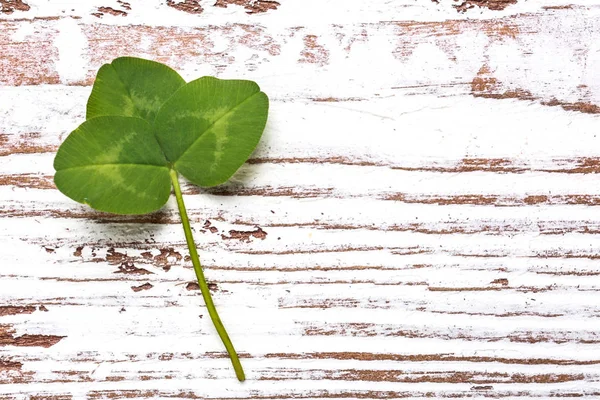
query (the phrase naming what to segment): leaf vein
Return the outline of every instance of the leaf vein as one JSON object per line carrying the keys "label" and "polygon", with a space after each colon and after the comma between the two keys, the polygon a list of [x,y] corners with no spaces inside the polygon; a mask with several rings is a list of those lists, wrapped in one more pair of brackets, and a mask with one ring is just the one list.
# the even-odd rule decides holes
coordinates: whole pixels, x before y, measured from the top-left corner
{"label": "leaf vein", "polygon": [[92,164],[70,167],[57,170],[58,171],[65,171],[75,169],[88,168],[108,166],[135,166],[148,167],[163,168],[168,169],[167,165],[146,164],[140,163],[104,163],[100,164]]}
{"label": "leaf vein", "polygon": [[224,118],[228,116],[245,103],[257,95],[261,93],[259,89],[259,91],[254,93],[242,101],[225,113],[219,117],[205,129],[183,153],[173,162],[174,164],[178,162],[197,142],[201,137],[209,131],[220,121]]}

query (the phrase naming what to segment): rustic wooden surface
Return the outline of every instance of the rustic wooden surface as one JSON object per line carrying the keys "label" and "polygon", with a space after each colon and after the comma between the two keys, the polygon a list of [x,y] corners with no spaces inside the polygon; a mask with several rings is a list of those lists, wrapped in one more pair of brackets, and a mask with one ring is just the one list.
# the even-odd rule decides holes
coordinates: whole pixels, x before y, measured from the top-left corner
{"label": "rustic wooden surface", "polygon": [[[600,4],[582,0],[437,0],[357,1],[278,0],[97,1],[0,0],[0,398],[117,398],[280,398],[557,397],[600,396],[600,117]],[[62,196],[53,185],[52,159],[60,141],[84,119],[84,106],[99,65],[121,55],[142,56],[170,64],[188,80],[203,75],[255,79],[271,99],[270,120],[259,148],[230,184],[210,190],[184,187],[196,237],[217,306],[242,357],[249,381],[238,384],[197,291],[174,201],[153,216],[121,217],[97,213]]]}

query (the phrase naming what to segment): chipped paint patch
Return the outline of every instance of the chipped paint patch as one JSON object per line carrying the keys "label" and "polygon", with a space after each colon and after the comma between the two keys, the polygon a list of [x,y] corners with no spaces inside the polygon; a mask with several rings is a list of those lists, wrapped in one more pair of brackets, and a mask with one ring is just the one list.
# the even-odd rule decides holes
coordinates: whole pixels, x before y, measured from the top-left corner
{"label": "chipped paint patch", "polygon": [[167,0],[167,5],[178,10],[183,11],[190,14],[202,14],[203,10],[199,0],[186,0],[182,1],[172,0]]}
{"label": "chipped paint patch", "polygon": [[127,12],[122,10],[118,10],[111,7],[107,7],[103,6],[102,7],[98,7],[96,12],[91,14],[96,17],[100,18],[106,14],[108,14],[114,16],[120,16],[122,17],[127,16]]}
{"label": "chipped paint patch", "polygon": [[153,285],[148,282],[138,286],[132,286],[131,289],[135,292],[137,292],[149,290],[153,288]]}
{"label": "chipped paint patch", "polygon": [[15,11],[30,11],[30,6],[21,0],[0,0],[0,13],[11,14]]}
{"label": "chipped paint patch", "polygon": [[258,239],[265,240],[267,236],[267,232],[265,232],[261,227],[256,227],[256,229],[251,231],[229,230],[229,236],[225,235],[221,235],[223,240],[239,240],[243,242],[250,243],[252,237]]}
{"label": "chipped paint patch", "polygon": [[36,307],[34,306],[0,306],[0,317],[5,316],[11,315],[26,314],[30,314],[36,311]]}
{"label": "chipped paint patch", "polygon": [[323,66],[329,63],[329,51],[324,47],[318,43],[318,37],[315,35],[305,35],[303,39],[304,44],[304,48],[301,53],[301,57],[299,60],[300,63],[318,64],[318,65]]}
{"label": "chipped paint patch", "polygon": [[48,348],[54,346],[64,338],[64,336],[48,335],[33,334],[15,335],[14,329],[8,325],[0,325],[0,347],[5,346],[28,347],[41,347]]}
{"label": "chipped paint patch", "polygon": [[517,4],[517,0],[459,0],[459,4],[453,4],[453,7],[459,12],[463,13],[467,11],[477,7],[482,8],[486,8],[493,11],[502,11],[507,7],[511,5]]}
{"label": "chipped paint patch", "polygon": [[241,6],[245,9],[247,14],[263,13],[272,10],[276,10],[280,5],[280,3],[276,1],[260,0],[216,0],[215,7],[219,7],[226,8],[230,5],[236,5]]}

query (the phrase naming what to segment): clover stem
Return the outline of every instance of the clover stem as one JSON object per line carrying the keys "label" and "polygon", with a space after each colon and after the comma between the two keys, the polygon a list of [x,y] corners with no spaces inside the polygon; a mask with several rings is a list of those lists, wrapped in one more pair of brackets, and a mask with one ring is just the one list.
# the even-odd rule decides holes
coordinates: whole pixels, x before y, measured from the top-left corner
{"label": "clover stem", "polygon": [[179,184],[177,172],[171,168],[170,174],[185,235],[192,262],[201,291],[204,300],[211,319],[229,355],[237,377],[239,381],[245,381],[245,375],[241,364],[235,349],[218,314],[212,299],[203,271],[195,245],[190,225]]}

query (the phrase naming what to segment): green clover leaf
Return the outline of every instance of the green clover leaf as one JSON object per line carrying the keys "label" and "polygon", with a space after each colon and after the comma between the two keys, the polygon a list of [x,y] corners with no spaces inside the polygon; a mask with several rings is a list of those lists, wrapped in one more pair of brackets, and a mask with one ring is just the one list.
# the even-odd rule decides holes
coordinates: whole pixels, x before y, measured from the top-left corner
{"label": "green clover leaf", "polygon": [[89,119],[71,133],[59,148],[54,164],[56,171],[55,182],[60,191],[74,200],[87,204],[96,209],[119,214],[142,214],[154,211],[162,207],[169,198],[171,187],[168,163],[155,136],[151,125],[143,119],[133,117],[103,116]]}
{"label": "green clover leaf", "polygon": [[258,143],[266,123],[268,106],[268,99],[255,82],[239,80],[222,80],[211,77],[203,77],[187,84],[179,90],[162,106],[156,118],[155,125],[157,138],[167,158],[182,175],[195,184],[202,186],[214,186],[226,182],[249,157]]}
{"label": "green clover leaf", "polygon": [[87,119],[102,116],[126,116],[143,118],[152,124],[160,107],[180,88],[186,83],[177,72],[163,64],[148,60],[129,57],[116,58],[112,63],[103,65],[98,71],[90,97],[87,104]]}

